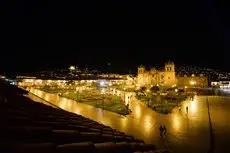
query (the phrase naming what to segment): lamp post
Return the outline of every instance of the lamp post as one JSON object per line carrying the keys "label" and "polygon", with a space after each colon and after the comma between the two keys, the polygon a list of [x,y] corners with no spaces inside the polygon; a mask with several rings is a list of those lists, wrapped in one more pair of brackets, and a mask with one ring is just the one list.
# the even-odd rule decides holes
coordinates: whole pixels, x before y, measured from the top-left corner
{"label": "lamp post", "polygon": [[125,92],[126,88],[124,88],[124,102],[126,102],[125,99]]}
{"label": "lamp post", "polygon": [[146,90],[147,94],[147,99],[148,97],[147,105],[149,108],[149,102],[150,104],[149,100],[150,101],[149,97],[150,99],[149,94],[150,90],[148,89]]}

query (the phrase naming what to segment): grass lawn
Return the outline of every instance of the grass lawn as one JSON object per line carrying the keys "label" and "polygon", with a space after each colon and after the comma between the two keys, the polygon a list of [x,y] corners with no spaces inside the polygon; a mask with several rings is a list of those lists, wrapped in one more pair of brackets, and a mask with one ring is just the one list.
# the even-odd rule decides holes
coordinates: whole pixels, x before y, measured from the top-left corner
{"label": "grass lawn", "polygon": [[186,99],[186,96],[184,95],[179,95],[177,96],[172,99],[165,98],[167,97],[165,96],[160,96],[157,101],[157,99],[156,96],[152,97],[151,102],[150,99],[145,96],[142,96],[136,97],[143,102],[149,107],[153,109],[155,111],[162,114],[167,114],[171,113],[174,108]]}
{"label": "grass lawn", "polygon": [[101,95],[97,90],[93,91],[87,91],[79,93],[74,92],[76,91],[71,90],[67,90],[47,88],[43,88],[39,90],[41,90],[50,93],[61,93],[61,96],[70,99],[75,100],[75,101],[90,105],[94,106],[95,107],[100,108],[123,115],[127,115],[130,113],[128,109],[126,108],[125,104],[121,99],[120,97],[112,95]]}
{"label": "grass lawn", "polygon": [[87,93],[77,93],[69,92],[64,94],[61,96],[86,104],[91,105],[98,108],[102,108],[102,109],[117,113],[122,115],[126,115],[130,113],[129,112],[124,103],[120,98],[120,97],[115,96],[111,95],[105,95],[103,98],[102,95],[91,95]]}

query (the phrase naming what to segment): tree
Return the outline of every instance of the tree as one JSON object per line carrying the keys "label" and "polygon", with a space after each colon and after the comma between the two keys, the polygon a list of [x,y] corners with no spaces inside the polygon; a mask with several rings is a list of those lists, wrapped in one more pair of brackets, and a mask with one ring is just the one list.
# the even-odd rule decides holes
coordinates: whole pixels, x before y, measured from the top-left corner
{"label": "tree", "polygon": [[143,87],[140,88],[140,90],[143,94],[145,92],[147,88],[143,86]]}
{"label": "tree", "polygon": [[153,86],[153,88],[152,86],[150,90],[155,93],[156,93],[161,89],[157,86]]}
{"label": "tree", "polygon": [[178,89],[178,94],[180,94],[180,95],[185,93],[185,90],[183,89]]}

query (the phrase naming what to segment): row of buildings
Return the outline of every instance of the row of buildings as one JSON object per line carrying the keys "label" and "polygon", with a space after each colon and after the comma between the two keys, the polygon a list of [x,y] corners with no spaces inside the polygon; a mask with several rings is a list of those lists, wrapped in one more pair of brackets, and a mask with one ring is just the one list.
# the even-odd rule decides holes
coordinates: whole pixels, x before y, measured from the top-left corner
{"label": "row of buildings", "polygon": [[136,77],[130,75],[110,74],[105,74],[88,72],[84,71],[84,73],[77,68],[79,67],[71,66],[66,73],[62,73],[63,78],[55,77],[57,78],[49,77],[43,77],[41,76],[37,77],[17,76],[17,82],[21,85],[28,85],[35,84],[33,85],[46,84],[62,84],[62,82],[68,82],[68,80],[77,80],[73,82],[77,83],[76,84],[80,83],[84,83],[95,82],[95,80],[112,80],[108,82],[126,82],[130,86],[135,86],[140,87],[144,86],[148,87],[157,86],[164,88],[175,87],[175,86],[180,87],[208,87],[210,86],[220,88],[230,88],[230,81],[210,81],[208,76],[204,74],[190,74],[192,75],[184,74],[178,74],[175,70],[175,64],[172,62],[166,62],[163,70],[158,70],[154,68],[147,69],[146,67],[142,66],[138,67],[138,71]]}
{"label": "row of buildings", "polygon": [[175,64],[173,62],[169,62],[165,63],[164,71],[160,71],[154,68],[152,68],[149,70],[148,70],[143,66],[138,67],[138,73],[136,79],[136,84],[139,86],[145,86],[149,87],[153,86],[168,87],[172,87],[176,86],[181,87],[208,87],[208,77],[201,74],[198,76],[193,75],[189,76],[185,75],[184,76],[176,75],[175,68]]}

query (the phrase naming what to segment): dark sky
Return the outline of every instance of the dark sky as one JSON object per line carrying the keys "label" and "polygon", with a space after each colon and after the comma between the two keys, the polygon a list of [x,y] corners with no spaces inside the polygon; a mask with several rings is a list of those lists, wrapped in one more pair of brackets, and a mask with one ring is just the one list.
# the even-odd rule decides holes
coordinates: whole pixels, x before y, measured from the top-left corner
{"label": "dark sky", "polygon": [[178,65],[183,64],[190,64],[226,70],[230,72],[228,56],[229,58],[229,43],[229,5],[223,1],[207,0],[196,0],[192,1],[178,0],[146,0],[142,1],[120,0],[113,1],[105,0],[62,1],[58,0],[53,1],[35,0],[20,0],[12,2],[4,0],[0,2],[1,16],[0,30],[2,39],[0,48],[1,54],[0,68],[1,72],[6,71],[24,71],[58,67],[65,67],[71,64],[75,64],[85,67],[89,67],[107,70],[107,62],[111,62],[111,68],[115,71],[127,72],[129,68],[134,69],[138,64],[153,65],[160,65],[169,60],[174,60]]}

